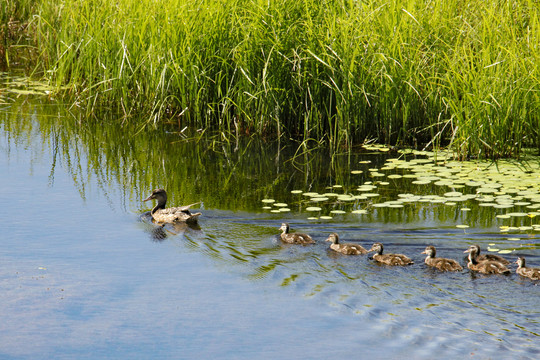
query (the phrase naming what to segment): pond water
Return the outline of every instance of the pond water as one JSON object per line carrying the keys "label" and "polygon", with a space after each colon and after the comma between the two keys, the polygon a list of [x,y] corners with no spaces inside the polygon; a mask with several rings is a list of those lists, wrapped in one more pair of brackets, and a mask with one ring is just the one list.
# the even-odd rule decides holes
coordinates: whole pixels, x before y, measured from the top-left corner
{"label": "pond water", "polygon": [[[479,171],[477,178],[436,185],[436,181],[451,179],[463,165],[450,162],[435,167],[425,154],[398,154],[374,149],[331,157],[323,151],[300,154],[292,147],[246,139],[231,143],[216,135],[189,140],[176,131],[146,130],[104,119],[80,120],[75,109],[52,104],[47,98],[3,94],[0,115],[0,198],[2,202],[0,264],[0,359],[70,358],[110,358],[319,359],[352,357],[395,358],[404,356],[419,359],[440,357],[533,359],[540,357],[540,289],[538,283],[515,275],[515,263],[509,276],[483,276],[466,271],[444,274],[426,267],[421,253],[427,245],[436,245],[439,256],[457,259],[465,266],[463,251],[473,242],[514,262],[518,255],[526,256],[528,265],[540,267],[540,217],[536,217],[539,187],[538,160],[531,160],[523,175],[509,168],[507,179],[498,181],[490,171],[507,171],[492,164],[475,164],[465,172]],[[157,186],[168,189],[170,205],[200,202],[200,227],[154,227],[144,215],[152,205],[141,201]],[[408,254],[416,263],[406,268],[378,266],[367,256],[343,256],[328,250],[326,238],[330,232],[339,232],[341,241],[358,243],[367,248],[377,241],[384,243],[386,251]],[[312,246],[287,246],[278,242],[279,226],[287,220],[293,230],[310,233],[318,243]],[[395,158],[424,167],[412,170]]]}

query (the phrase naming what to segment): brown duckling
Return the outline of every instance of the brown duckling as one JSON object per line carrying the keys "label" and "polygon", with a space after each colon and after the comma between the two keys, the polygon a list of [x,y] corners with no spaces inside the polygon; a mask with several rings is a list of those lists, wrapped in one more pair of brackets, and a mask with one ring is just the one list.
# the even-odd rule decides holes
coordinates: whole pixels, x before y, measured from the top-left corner
{"label": "brown duckling", "polygon": [[480,255],[480,248],[478,245],[474,244],[470,246],[476,248],[477,260],[478,262],[491,261],[495,261],[500,263],[504,265],[509,265],[510,263],[509,261],[502,257],[497,255],[491,254]]}
{"label": "brown duckling", "polygon": [[155,222],[162,223],[172,223],[177,222],[196,223],[198,217],[202,213],[191,213],[189,209],[192,206],[200,203],[197,203],[179,207],[165,208],[167,200],[167,195],[165,189],[155,189],[148,198],[147,198],[142,201],[147,201],[155,199],[157,200],[157,205],[150,211]]}
{"label": "brown duckling", "polygon": [[540,280],[540,268],[530,268],[526,267],[526,262],[524,257],[518,257],[517,261],[515,263],[519,264],[518,265],[518,269],[517,267],[516,273],[524,277],[527,277],[533,280]]}
{"label": "brown duckling", "polygon": [[335,251],[347,255],[362,255],[368,253],[368,251],[360,245],[358,244],[347,243],[341,244],[339,242],[339,237],[337,233],[331,233],[326,240],[332,242],[330,248]]}
{"label": "brown duckling", "polygon": [[302,233],[289,233],[290,228],[288,223],[282,223],[280,229],[282,232],[282,234],[280,234],[280,238],[283,242],[293,244],[302,244],[302,245],[315,243],[315,241],[309,235]]}
{"label": "brown duckling", "polygon": [[468,268],[471,270],[479,272],[486,274],[509,274],[510,271],[503,263],[492,260],[482,261],[483,262],[478,261],[478,254],[477,252],[479,248],[478,245],[472,245],[464,252],[469,254],[468,259],[469,257]]}
{"label": "brown duckling", "polygon": [[383,247],[382,243],[374,243],[369,251],[370,252],[374,251],[373,259],[378,262],[388,265],[397,266],[403,266],[413,264],[412,260],[406,256],[402,254],[383,254]]}
{"label": "brown duckling", "polygon": [[455,260],[451,259],[436,257],[436,250],[434,246],[427,246],[425,250],[420,254],[426,254],[427,256],[424,262],[428,265],[442,271],[459,271],[463,270],[462,266]]}

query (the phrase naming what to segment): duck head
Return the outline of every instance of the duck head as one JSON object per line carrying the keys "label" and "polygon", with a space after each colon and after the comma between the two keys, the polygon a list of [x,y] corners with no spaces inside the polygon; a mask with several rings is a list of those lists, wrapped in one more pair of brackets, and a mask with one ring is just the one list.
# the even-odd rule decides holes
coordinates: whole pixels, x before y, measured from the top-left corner
{"label": "duck head", "polygon": [[164,209],[167,201],[167,195],[165,190],[163,189],[156,189],[154,190],[153,190],[150,196],[143,200],[144,201],[149,201],[155,199],[158,201],[157,205],[154,209],[153,211],[160,208]]}
{"label": "duck head", "polygon": [[515,263],[517,264],[519,268],[525,267],[525,258],[523,257],[518,257],[518,258]]}

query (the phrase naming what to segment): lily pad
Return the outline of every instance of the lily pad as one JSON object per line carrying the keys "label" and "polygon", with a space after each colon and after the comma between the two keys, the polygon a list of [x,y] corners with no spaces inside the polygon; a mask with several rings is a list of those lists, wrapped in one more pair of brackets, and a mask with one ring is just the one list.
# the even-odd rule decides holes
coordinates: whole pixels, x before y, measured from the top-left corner
{"label": "lily pad", "polygon": [[286,207],[289,206],[285,203],[274,203],[273,206],[280,207]]}
{"label": "lily pad", "polygon": [[353,214],[367,214],[368,212],[368,211],[363,209],[360,209],[352,211]]}

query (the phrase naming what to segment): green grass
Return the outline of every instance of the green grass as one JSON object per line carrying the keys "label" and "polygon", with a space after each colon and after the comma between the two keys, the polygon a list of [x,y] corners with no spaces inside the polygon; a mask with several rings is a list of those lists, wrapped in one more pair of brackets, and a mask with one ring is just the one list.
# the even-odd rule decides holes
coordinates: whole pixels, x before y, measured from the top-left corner
{"label": "green grass", "polygon": [[107,111],[119,112],[125,121],[143,121],[149,125],[171,120],[181,126],[218,130],[227,135],[258,133],[264,135],[325,142],[333,149],[373,139],[382,143],[415,146],[452,146],[460,157],[518,157],[523,147],[540,147],[540,23],[540,4],[536,1],[451,1],[443,2],[412,0],[392,1],[329,1],[151,0],[95,1],[67,0],[56,2],[42,0],[33,24],[46,75],[55,86],[68,85],[74,100],[91,114]]}

